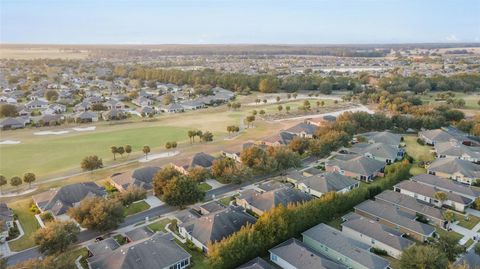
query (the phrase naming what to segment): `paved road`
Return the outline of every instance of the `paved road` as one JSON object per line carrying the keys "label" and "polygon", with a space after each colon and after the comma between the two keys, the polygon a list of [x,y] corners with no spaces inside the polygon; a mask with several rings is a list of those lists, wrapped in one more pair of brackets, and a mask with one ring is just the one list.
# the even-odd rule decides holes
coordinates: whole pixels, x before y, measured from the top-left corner
{"label": "paved road", "polygon": [[[166,205],[161,205],[128,217],[121,223],[117,229],[120,229],[137,223],[145,220],[146,217],[152,218],[174,212],[178,210],[178,207],[174,207]],[[271,177],[271,176],[266,176],[256,177],[251,181],[245,182],[241,184],[229,184],[216,189],[211,190],[206,193],[205,199],[209,200],[213,198],[213,196],[218,197],[224,194],[241,189],[241,188]],[[32,248],[19,252],[8,257],[8,265],[10,266],[29,259],[42,257],[42,254],[38,252],[38,247]],[[105,233],[97,232],[89,230],[86,230],[79,233],[78,238],[78,244],[84,243],[101,235],[105,235]]]}

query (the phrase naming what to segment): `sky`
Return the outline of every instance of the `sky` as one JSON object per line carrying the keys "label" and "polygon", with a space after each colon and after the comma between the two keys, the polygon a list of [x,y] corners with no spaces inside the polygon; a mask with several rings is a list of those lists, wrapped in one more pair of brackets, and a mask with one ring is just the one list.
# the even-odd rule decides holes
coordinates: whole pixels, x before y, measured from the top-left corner
{"label": "sky", "polygon": [[0,0],[0,43],[65,44],[331,44],[454,42],[480,42],[480,0],[278,0],[239,0],[235,1],[217,0],[72,0]]}

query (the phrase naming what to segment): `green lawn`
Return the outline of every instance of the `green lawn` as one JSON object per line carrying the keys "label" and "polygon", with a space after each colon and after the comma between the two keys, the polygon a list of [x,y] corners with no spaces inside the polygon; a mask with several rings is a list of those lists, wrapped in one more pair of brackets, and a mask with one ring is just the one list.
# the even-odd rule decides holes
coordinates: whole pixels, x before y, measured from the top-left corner
{"label": "green lawn", "polygon": [[410,174],[414,176],[416,175],[423,174],[424,174],[428,171],[425,168],[417,166],[418,165],[412,165],[412,166],[409,172],[410,172]]}
{"label": "green lawn", "polygon": [[480,222],[480,218],[476,216],[472,215],[470,215],[468,216],[468,220],[465,220],[465,217],[462,215],[457,213],[450,210],[450,212],[453,212],[455,216],[455,220],[459,221],[458,224],[458,225],[468,229],[470,230],[476,225]]}
{"label": "green lawn", "polygon": [[137,128],[125,126],[126,128],[121,130],[97,132],[97,131],[56,136],[36,137],[16,145],[0,145],[1,155],[0,170],[4,176],[8,178],[17,175],[22,175],[26,172],[33,172],[39,177],[55,172],[62,172],[75,168],[79,168],[79,163],[85,156],[92,155],[97,155],[103,159],[104,163],[113,159],[113,155],[110,152],[110,146],[130,144],[135,152],[139,152],[144,145],[149,145],[152,149],[156,147],[163,147],[167,141],[175,141],[179,142],[188,140],[186,133],[189,128],[185,128],[166,126],[161,126]]}
{"label": "green lawn", "polygon": [[424,145],[420,145],[417,141],[417,136],[405,136],[404,139],[406,146],[405,151],[406,149],[407,154],[412,157],[416,162],[421,161],[425,162],[435,160],[434,156],[432,152],[430,152],[431,148],[431,147]]}
{"label": "green lawn", "polygon": [[150,208],[150,206],[146,202],[142,200],[143,201],[133,203],[129,206],[125,208],[124,215],[127,216],[135,214],[146,210]]}
{"label": "green lawn", "polygon": [[[467,94],[459,92],[454,92],[455,96],[454,95],[453,99],[457,99],[459,98],[464,99],[466,103],[465,105],[465,109],[479,109],[480,107],[478,104],[479,99],[480,101],[480,96],[478,95],[471,94],[471,93]],[[427,95],[424,95],[421,97],[422,101],[430,103],[435,102],[440,102],[435,100],[436,96],[436,94],[441,92],[437,92],[433,93],[433,92]]]}
{"label": "green lawn", "polygon": [[212,189],[212,187],[208,184],[204,182],[203,182],[198,185],[200,186],[198,186],[201,191],[206,192]]}
{"label": "green lawn", "polygon": [[32,200],[24,200],[17,202],[9,204],[9,205],[17,216],[25,233],[24,236],[17,240],[10,242],[9,246],[12,251],[20,251],[29,248],[33,247],[35,245],[32,238],[33,233],[40,228],[40,226],[33,213],[29,209]]}
{"label": "green lawn", "polygon": [[233,196],[229,196],[222,198],[218,200],[219,203],[225,206],[229,206],[231,201],[235,200],[235,197]]}
{"label": "green lawn", "polygon": [[165,227],[165,226],[172,221],[170,220],[172,219],[166,218],[159,220],[153,223],[148,225],[148,228],[155,232],[159,231],[166,232]]}
{"label": "green lawn", "polygon": [[193,250],[188,247],[187,246],[176,239],[174,239],[179,246],[180,246],[192,256],[191,259],[191,268],[194,269],[209,269],[211,268],[207,262],[207,258],[203,253],[198,250]]}
{"label": "green lawn", "polygon": [[465,244],[465,246],[464,244],[465,248],[467,248],[471,246],[474,242],[473,239],[469,239]]}
{"label": "green lawn", "polygon": [[447,234],[451,234],[453,235],[455,239],[459,240],[463,238],[463,235],[460,234],[456,232],[452,231],[447,231],[443,229],[439,228],[436,228],[436,233],[441,237],[446,235]]}

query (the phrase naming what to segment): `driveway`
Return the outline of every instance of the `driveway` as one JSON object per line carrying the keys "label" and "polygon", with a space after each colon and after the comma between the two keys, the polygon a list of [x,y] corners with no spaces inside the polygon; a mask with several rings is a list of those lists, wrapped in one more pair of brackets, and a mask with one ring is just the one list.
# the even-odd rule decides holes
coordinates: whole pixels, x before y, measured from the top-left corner
{"label": "driveway", "polygon": [[152,208],[166,204],[155,196],[153,195],[148,195],[144,200],[150,207],[151,208]]}
{"label": "driveway", "polygon": [[205,182],[213,188],[211,189],[217,189],[226,185],[221,183],[216,180],[212,179],[207,179]]}

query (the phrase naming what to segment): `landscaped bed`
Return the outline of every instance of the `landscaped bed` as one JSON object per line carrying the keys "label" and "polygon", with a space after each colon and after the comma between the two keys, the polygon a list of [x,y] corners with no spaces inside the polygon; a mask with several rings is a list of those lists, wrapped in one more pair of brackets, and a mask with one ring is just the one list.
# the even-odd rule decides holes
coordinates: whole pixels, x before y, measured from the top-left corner
{"label": "landscaped bed", "polygon": [[135,214],[146,210],[150,208],[149,204],[142,200],[142,201],[137,202],[133,203],[127,207],[125,208],[124,215],[127,216]]}
{"label": "landscaped bed", "polygon": [[166,225],[172,221],[172,220],[168,218],[164,218],[148,225],[148,229],[149,228],[154,232],[155,232],[159,231],[166,232],[165,227]]}

